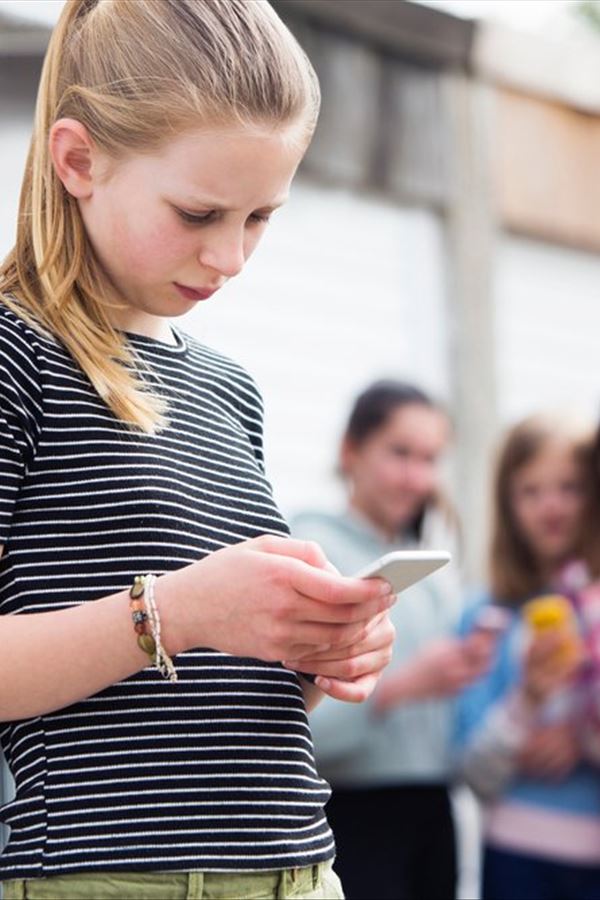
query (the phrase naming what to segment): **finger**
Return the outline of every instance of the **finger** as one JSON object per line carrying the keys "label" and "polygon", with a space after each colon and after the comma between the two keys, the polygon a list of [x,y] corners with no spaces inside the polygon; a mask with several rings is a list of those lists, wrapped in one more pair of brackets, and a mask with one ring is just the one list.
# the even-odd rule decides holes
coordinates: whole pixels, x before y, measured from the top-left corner
{"label": "finger", "polygon": [[[377,618],[377,627],[371,628],[368,622],[363,639],[349,645],[340,646],[322,651],[316,653],[308,659],[304,659],[304,664],[308,662],[316,667],[324,663],[335,662],[363,655],[375,651],[381,650],[390,654],[395,636],[395,630],[391,622],[384,616]],[[297,659],[286,661],[293,668]]]}
{"label": "finger", "polygon": [[337,645],[335,650],[329,650],[329,658],[333,659],[337,659],[341,658],[345,655],[354,655],[367,649],[372,649],[377,645],[374,643],[367,648],[366,642],[371,635],[375,635],[374,640],[378,640],[378,636],[382,623],[385,619],[390,641],[393,642],[395,635],[395,629],[389,618],[388,610],[385,611],[372,618],[366,623],[364,633],[359,646],[353,642]]}
{"label": "finger", "polygon": [[300,593],[323,603],[338,604],[361,604],[382,597],[390,597],[394,594],[390,584],[379,578],[360,579],[337,576],[330,572],[307,565],[299,560],[290,560],[289,574],[291,586]]}
{"label": "finger", "polygon": [[347,625],[331,624],[319,624],[302,622],[297,624],[294,630],[294,642],[285,658],[291,658],[296,662],[304,658],[308,655],[313,656],[327,647],[337,651],[338,647],[349,643],[351,644],[363,640],[365,636],[365,626],[362,622]]}
{"label": "finger", "polygon": [[565,637],[556,631],[550,633],[540,635],[534,637],[530,646],[529,652],[530,656],[533,661],[541,661],[553,656],[563,643]]}
{"label": "finger", "polygon": [[326,623],[349,624],[363,621],[365,628],[369,628],[370,624],[374,618],[387,611],[396,599],[393,595],[386,595],[377,597],[362,604],[331,604],[319,602],[309,597],[304,597],[305,603],[301,612],[303,620],[319,623]]}
{"label": "finger", "polygon": [[390,654],[382,649],[369,653],[349,658],[327,662],[316,662],[310,659],[292,664],[287,662],[283,664],[293,669],[301,664],[302,671],[312,674],[348,681],[370,674],[379,674],[389,662]]}
{"label": "finger", "polygon": [[264,535],[247,542],[254,545],[253,549],[263,552],[282,556],[291,557],[306,563],[307,565],[337,573],[336,569],[329,562],[323,550],[317,542],[282,537],[274,535]]}
{"label": "finger", "polygon": [[347,681],[330,678],[325,678],[317,677],[315,683],[321,690],[329,696],[335,699],[347,702],[358,703],[364,702],[371,694],[377,682],[377,675],[367,675],[352,681]]}

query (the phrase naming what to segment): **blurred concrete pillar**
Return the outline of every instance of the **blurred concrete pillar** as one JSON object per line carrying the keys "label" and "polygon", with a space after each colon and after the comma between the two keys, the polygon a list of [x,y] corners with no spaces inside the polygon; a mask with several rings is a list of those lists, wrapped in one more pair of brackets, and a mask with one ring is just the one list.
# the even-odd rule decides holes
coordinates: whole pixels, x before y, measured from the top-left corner
{"label": "blurred concrete pillar", "polygon": [[444,79],[451,189],[447,208],[449,328],[450,369],[454,383],[451,387],[456,435],[455,482],[460,511],[464,525],[466,574],[469,579],[479,580],[485,573],[489,512],[488,505],[491,464],[497,429],[496,349],[493,295],[493,271],[496,227],[494,207],[491,149],[494,133],[492,92],[487,86],[462,74],[448,74]]}

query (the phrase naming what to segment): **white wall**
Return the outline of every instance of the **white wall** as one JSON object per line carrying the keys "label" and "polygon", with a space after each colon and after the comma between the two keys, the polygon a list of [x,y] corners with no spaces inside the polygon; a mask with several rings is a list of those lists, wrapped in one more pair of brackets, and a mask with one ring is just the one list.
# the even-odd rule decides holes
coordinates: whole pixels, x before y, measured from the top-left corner
{"label": "white wall", "polygon": [[496,302],[497,368],[501,419],[507,423],[538,409],[563,409],[597,418],[600,413],[600,256],[516,237],[506,236],[499,241],[495,283]]}
{"label": "white wall", "polygon": [[24,165],[29,143],[29,123],[25,120],[0,117],[0,258],[4,257],[14,244],[15,236],[18,201]]}

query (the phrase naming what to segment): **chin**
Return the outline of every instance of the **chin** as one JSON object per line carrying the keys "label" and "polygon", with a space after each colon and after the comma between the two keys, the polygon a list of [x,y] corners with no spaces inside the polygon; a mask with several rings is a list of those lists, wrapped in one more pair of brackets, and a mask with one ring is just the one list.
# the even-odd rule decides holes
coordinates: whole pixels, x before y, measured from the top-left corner
{"label": "chin", "polygon": [[545,557],[549,560],[554,560],[556,565],[559,566],[573,556],[575,552],[571,545],[565,547],[564,543],[560,545],[549,545],[544,548],[542,552],[544,557]]}

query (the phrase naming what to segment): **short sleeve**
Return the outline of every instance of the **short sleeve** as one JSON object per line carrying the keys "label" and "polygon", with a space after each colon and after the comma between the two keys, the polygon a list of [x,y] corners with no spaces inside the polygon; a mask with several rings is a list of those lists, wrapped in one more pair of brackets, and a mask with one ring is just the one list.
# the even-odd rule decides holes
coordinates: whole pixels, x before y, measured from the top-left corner
{"label": "short sleeve", "polygon": [[10,311],[0,305],[0,543],[5,543],[9,536],[14,507],[25,474],[33,458],[40,434],[42,411],[42,392],[40,380],[40,369],[35,349],[35,335]]}
{"label": "short sleeve", "polygon": [[264,475],[265,469],[264,446],[264,406],[262,396],[255,382],[247,373],[243,370],[244,381],[243,390],[240,394],[240,404],[239,409],[241,421],[247,433],[260,469]]}

